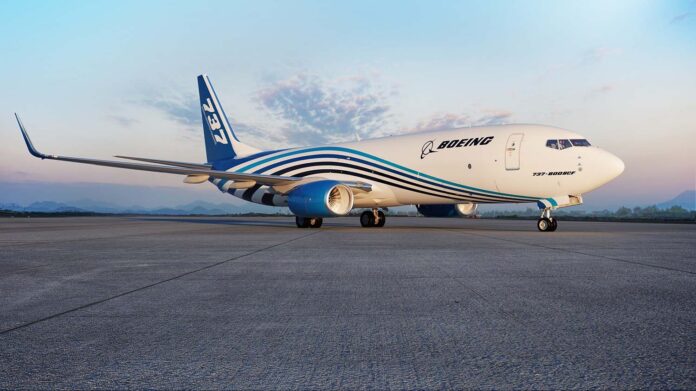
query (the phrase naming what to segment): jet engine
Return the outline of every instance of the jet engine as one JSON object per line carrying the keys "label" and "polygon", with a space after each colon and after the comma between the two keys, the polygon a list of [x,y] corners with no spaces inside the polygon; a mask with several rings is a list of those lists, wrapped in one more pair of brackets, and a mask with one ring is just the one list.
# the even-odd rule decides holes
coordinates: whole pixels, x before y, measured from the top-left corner
{"label": "jet engine", "polygon": [[427,217],[470,217],[476,215],[477,204],[473,203],[462,203],[458,204],[446,204],[424,205],[416,205],[418,212]]}
{"label": "jet engine", "polygon": [[351,189],[345,185],[337,181],[329,180],[321,180],[301,185],[291,190],[288,196],[288,206],[292,213],[301,217],[330,217],[347,215],[353,207],[354,196]]}

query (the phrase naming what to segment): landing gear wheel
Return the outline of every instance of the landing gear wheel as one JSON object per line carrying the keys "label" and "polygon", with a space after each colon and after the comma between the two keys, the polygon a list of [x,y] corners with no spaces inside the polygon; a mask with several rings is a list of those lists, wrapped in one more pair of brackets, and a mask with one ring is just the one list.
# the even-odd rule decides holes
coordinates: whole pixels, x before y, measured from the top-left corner
{"label": "landing gear wheel", "polygon": [[375,222],[373,213],[370,211],[366,211],[361,214],[360,218],[360,222],[362,227],[373,227]]}
{"label": "landing gear wheel", "polygon": [[296,226],[299,228],[308,228],[309,226],[309,220],[303,217],[296,216],[295,218]]}
{"label": "landing gear wheel", "polygon": [[552,221],[548,218],[544,217],[537,220],[537,227],[539,231],[545,232],[550,230],[552,226]]}
{"label": "landing gear wheel", "polygon": [[322,218],[308,217],[301,217],[297,216],[295,217],[296,221],[296,224],[298,228],[319,228],[322,226],[323,220]]}
{"label": "landing gear wheel", "polygon": [[296,226],[299,228],[306,228],[310,227],[310,219],[303,217],[296,216],[295,218],[296,222]]}
{"label": "landing gear wheel", "polygon": [[556,230],[558,226],[558,222],[555,218],[551,220],[551,227],[549,229],[550,232],[552,232]]}
{"label": "landing gear wheel", "polygon": [[374,226],[378,227],[382,227],[384,226],[386,221],[386,217],[384,213],[382,211],[378,211],[378,221],[376,225]]}
{"label": "landing gear wheel", "polygon": [[319,228],[322,226],[323,220],[322,218],[309,218],[309,227],[312,228]]}

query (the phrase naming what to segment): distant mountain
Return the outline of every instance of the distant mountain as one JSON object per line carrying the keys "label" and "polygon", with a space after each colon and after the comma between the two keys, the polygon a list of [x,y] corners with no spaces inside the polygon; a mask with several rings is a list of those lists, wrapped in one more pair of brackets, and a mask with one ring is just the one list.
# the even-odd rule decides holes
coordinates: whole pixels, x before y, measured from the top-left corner
{"label": "distant mountain", "polygon": [[129,208],[133,209],[167,207],[186,204],[199,200],[214,203],[223,203],[231,205],[242,206],[248,202],[218,191],[216,187],[209,184],[189,185],[182,184],[175,187],[109,184],[103,183],[71,183],[49,182],[12,182],[0,181],[0,204],[20,204],[25,206],[34,202],[50,201],[98,210]]}
{"label": "distant mountain", "polygon": [[33,202],[22,210],[26,211],[39,212],[85,212],[85,210],[75,206],[62,203],[58,202],[48,201]]}
{"label": "distant mountain", "polygon": [[688,190],[683,192],[674,198],[670,200],[656,205],[659,209],[667,209],[673,206],[680,206],[685,209],[690,210],[696,210],[696,190]]}
{"label": "distant mountain", "polygon": [[96,183],[23,182],[10,182],[0,181],[0,209],[15,211],[50,212],[89,212],[123,214],[206,214],[273,213],[283,212],[283,209],[254,204],[218,191],[215,187],[205,184],[195,186],[182,184],[175,186],[149,186]]}

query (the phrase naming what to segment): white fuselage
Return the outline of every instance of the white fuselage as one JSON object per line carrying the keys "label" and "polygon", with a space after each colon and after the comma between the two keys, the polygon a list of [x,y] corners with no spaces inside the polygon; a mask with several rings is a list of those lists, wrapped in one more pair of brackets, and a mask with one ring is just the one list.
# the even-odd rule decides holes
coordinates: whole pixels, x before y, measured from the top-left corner
{"label": "white fuselage", "polygon": [[[232,162],[229,171],[273,175],[308,176],[345,181],[365,182],[371,184],[372,192],[356,192],[354,207],[384,207],[417,204],[492,203],[507,203],[534,202],[541,199],[582,195],[608,182],[624,171],[623,162],[612,154],[594,146],[574,146],[563,149],[550,148],[546,143],[550,140],[572,140],[585,139],[581,135],[554,127],[535,125],[499,125],[417,133],[317,147],[298,148],[269,152],[243,157]],[[234,189],[231,182],[217,179],[213,182],[222,190],[250,201],[270,205],[283,206],[287,204],[286,197],[270,187],[260,186],[244,189]]]}

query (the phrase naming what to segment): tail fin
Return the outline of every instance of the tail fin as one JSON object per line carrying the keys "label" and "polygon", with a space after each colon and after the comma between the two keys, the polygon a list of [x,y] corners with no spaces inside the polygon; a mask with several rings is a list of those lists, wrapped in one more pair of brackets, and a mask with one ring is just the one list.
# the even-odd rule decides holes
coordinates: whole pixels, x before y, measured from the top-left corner
{"label": "tail fin", "polygon": [[241,143],[234,133],[224,112],[217,96],[207,75],[199,75],[198,81],[202,118],[207,158],[208,162],[230,159],[239,156],[244,156],[259,152],[257,149]]}

